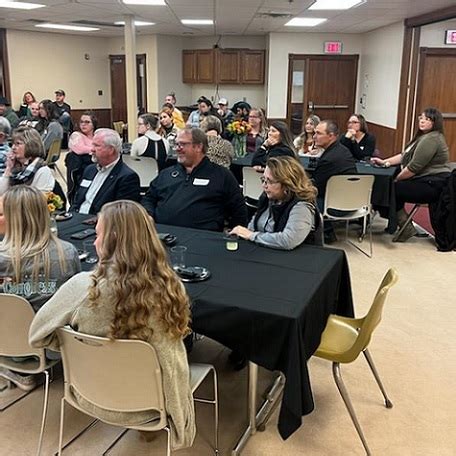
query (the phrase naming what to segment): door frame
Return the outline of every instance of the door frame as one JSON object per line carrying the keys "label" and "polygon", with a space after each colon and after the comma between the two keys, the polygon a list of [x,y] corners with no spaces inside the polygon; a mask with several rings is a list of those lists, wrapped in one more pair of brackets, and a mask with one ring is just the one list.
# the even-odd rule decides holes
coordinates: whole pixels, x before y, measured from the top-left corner
{"label": "door frame", "polygon": [[[288,75],[287,98],[287,110],[286,121],[290,129],[291,127],[291,117],[292,113],[291,104],[292,76],[292,66],[294,60],[304,60],[313,58],[317,58],[321,60],[349,60],[355,62],[355,73],[356,75],[355,88],[352,102],[353,110],[355,110],[357,90],[358,86],[359,54],[353,54],[329,55],[327,54],[288,54]],[[301,129],[303,131],[307,115],[304,117],[304,107],[307,113],[306,85],[309,77],[309,65],[305,65],[304,72],[303,103],[303,117]]]}

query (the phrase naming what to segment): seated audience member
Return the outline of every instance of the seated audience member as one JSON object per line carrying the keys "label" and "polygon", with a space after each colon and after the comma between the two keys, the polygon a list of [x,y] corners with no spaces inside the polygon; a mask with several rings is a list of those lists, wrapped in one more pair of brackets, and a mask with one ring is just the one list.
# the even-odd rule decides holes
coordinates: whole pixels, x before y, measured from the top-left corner
{"label": "seated audience member", "polygon": [[250,104],[244,101],[239,101],[241,102],[237,102],[233,105],[232,110],[234,112],[235,116],[236,119],[248,121],[248,118],[251,108]]}
{"label": "seated audience member", "polygon": [[234,149],[232,144],[228,141],[220,136],[222,129],[222,124],[219,118],[212,116],[206,116],[201,123],[201,129],[206,133],[208,141],[208,148],[206,155],[210,161],[219,165],[229,168],[234,156]]}
{"label": "seated audience member", "polygon": [[278,249],[291,250],[302,243],[315,227],[315,218],[316,190],[299,161],[291,157],[275,157],[268,160],[262,179],[264,192],[260,197],[257,211],[247,227],[241,226],[234,227],[231,233],[264,246]]}
{"label": "seated audience member", "polygon": [[315,115],[310,115],[306,120],[304,131],[300,135],[295,138],[293,143],[299,155],[303,156],[310,155],[318,155],[323,151],[315,146],[314,136],[315,132],[315,128],[320,121],[319,117]]}
{"label": "seated audience member", "polygon": [[178,129],[182,129],[185,128],[185,124],[182,112],[176,107],[176,99],[175,94],[176,93],[172,92],[165,96],[165,104],[167,103],[171,104],[172,108],[173,121],[175,125]]}
{"label": "seated audience member", "polygon": [[55,140],[62,140],[63,136],[63,130],[62,126],[59,122],[59,115],[55,104],[50,100],[42,100],[39,105],[39,113],[40,119],[35,128],[41,135],[44,145],[46,153],[48,152],[51,145]]}
{"label": "seated audience member", "polygon": [[368,132],[367,122],[362,114],[354,114],[349,117],[347,132],[340,137],[340,142],[349,149],[353,156],[358,160],[367,160],[371,158],[375,151],[376,140],[374,135]]}
{"label": "seated audience member", "polygon": [[29,114],[21,118],[19,123],[18,126],[25,126],[33,128],[37,128],[36,127],[40,120],[39,113],[39,103],[37,102],[33,102],[28,106],[28,110]]}
{"label": "seated audience member", "polygon": [[[401,153],[384,160],[373,157],[371,162],[387,167],[394,165],[401,165],[401,171],[395,179],[395,193],[397,216],[399,227],[403,226],[409,216],[404,209],[404,203],[431,203],[437,201],[450,173],[449,162],[449,150],[444,135],[442,114],[435,108],[426,108],[420,115],[418,128],[412,140]],[[404,230],[400,237],[394,237],[393,242],[404,242],[417,233],[413,225],[409,224]]]}
{"label": "seated audience member", "polygon": [[[15,294],[27,299],[37,312],[62,284],[80,270],[80,264],[77,250],[72,244],[60,240],[50,231],[50,218],[46,199],[43,193],[32,187],[20,185],[11,188],[1,197],[3,209],[3,216],[0,225],[4,225],[4,238],[0,245],[0,277],[1,283],[0,292]],[[30,390],[36,385],[35,376],[23,376],[5,369],[0,369],[0,376],[12,381],[21,389]]]}
{"label": "seated audience member", "polygon": [[[155,349],[161,369],[167,414],[171,430],[171,442],[173,449],[188,447],[192,445],[196,431],[195,426],[193,398],[189,382],[189,369],[183,337],[189,333],[190,310],[188,297],[182,284],[170,266],[164,248],[159,240],[152,221],[141,206],[131,201],[118,201],[104,205],[99,217],[95,245],[100,260],[94,272],[82,272],[65,283],[37,314],[30,328],[30,344],[35,347],[46,347],[59,350],[58,340],[54,331],[67,324],[83,333],[116,339],[139,339],[150,343]],[[82,408],[111,423],[140,425],[156,418],[156,411],[121,412],[102,409],[86,401],[75,391],[75,399]]]}
{"label": "seated audience member", "polygon": [[73,128],[71,116],[71,106],[64,101],[66,96],[64,89],[59,89],[55,91],[55,101],[53,102],[56,107],[58,114],[58,119],[63,128],[64,134],[64,142],[66,145],[66,141]]}
{"label": "seated audience member", "polygon": [[0,96],[0,117],[3,117],[7,119],[13,129],[17,127],[19,123],[19,119],[17,115],[11,107],[9,102],[6,97]]}
{"label": "seated audience member", "polygon": [[169,141],[156,133],[160,126],[158,118],[151,114],[143,114],[138,117],[138,132],[140,136],[132,143],[131,152],[131,157],[137,157],[141,156],[146,157],[151,157],[157,160],[159,170],[164,168],[169,149]]}
{"label": "seated audience member", "polygon": [[[226,130],[227,126],[234,121],[235,117],[233,112],[228,108],[228,100],[225,98],[221,98],[218,102],[218,108],[217,113],[222,123],[223,131],[223,132],[228,133]],[[225,139],[231,139],[229,138],[224,136]]]}
{"label": "seated audience member", "polygon": [[9,122],[5,117],[0,117],[0,176],[2,176],[5,171],[6,167],[7,157],[10,152],[10,148],[8,144],[8,139],[11,133],[11,127]]}
{"label": "seated audience member", "polygon": [[208,115],[214,115],[218,117],[216,111],[213,107],[213,105],[211,101],[202,95],[198,100],[198,109],[191,112],[187,121],[186,126],[196,128],[200,127],[200,124],[204,117]]}
{"label": "seated audience member", "polygon": [[30,92],[29,91],[24,93],[22,103],[18,111],[17,112],[19,119],[26,117],[30,117],[32,114],[30,108],[31,104],[36,102],[35,96]]}
{"label": "seated audience member", "polygon": [[44,192],[55,190],[56,182],[51,170],[46,164],[44,159],[45,153],[43,142],[38,132],[32,128],[26,127],[20,127],[13,131],[12,138],[13,143],[12,149],[7,158],[6,167],[0,185],[1,186],[0,195],[9,186],[13,186],[21,184],[29,185],[38,189]]}
{"label": "seated audience member", "polygon": [[262,110],[258,108],[252,108],[248,115],[248,121],[252,128],[251,129],[246,138],[246,151],[249,153],[255,153],[259,149],[266,139],[268,131],[265,117]]}
{"label": "seated audience member", "polygon": [[71,209],[84,214],[97,214],[105,203],[122,199],[127,199],[135,201],[139,201],[140,197],[140,183],[139,176],[125,164],[122,161],[120,153],[121,153],[122,141],[118,133],[113,130],[105,128],[102,128],[95,131],[92,143],[92,159],[94,163],[86,168],[83,174],[81,182],[77,190]]}
{"label": "seated audience member", "polygon": [[156,222],[166,224],[217,231],[222,231],[226,220],[231,227],[240,224],[244,226],[247,222],[247,209],[242,194],[234,177],[229,170],[212,162],[205,156],[208,146],[206,134],[201,130],[186,128],[178,133],[176,145],[178,163],[161,171],[157,178],[152,181],[149,189],[143,199],[143,205]]}
{"label": "seated audience member", "polygon": [[69,138],[69,151],[65,158],[65,163],[67,170],[67,176],[68,196],[70,204],[73,202],[76,191],[81,181],[83,173],[86,167],[93,163],[91,154],[93,137],[98,125],[98,121],[94,113],[90,111],[86,111],[81,117],[79,121],[79,131],[74,131]]}
{"label": "seated audience member", "polygon": [[258,170],[263,170],[266,164],[268,158],[280,156],[287,156],[296,157],[297,155],[294,149],[292,137],[288,127],[285,122],[279,121],[273,121],[270,125],[266,140],[263,143],[255,153],[252,159],[252,166],[258,168]]}
{"label": "seated audience member", "polygon": [[161,126],[159,131],[160,135],[167,139],[169,146],[169,154],[174,152],[175,145],[177,134],[180,129],[175,126],[171,109],[167,107],[163,107],[159,114],[160,126]]}

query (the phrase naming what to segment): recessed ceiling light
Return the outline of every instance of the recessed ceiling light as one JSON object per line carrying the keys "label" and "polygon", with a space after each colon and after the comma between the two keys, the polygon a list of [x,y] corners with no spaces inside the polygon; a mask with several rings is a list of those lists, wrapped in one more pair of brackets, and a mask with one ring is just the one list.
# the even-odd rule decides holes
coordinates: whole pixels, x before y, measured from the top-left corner
{"label": "recessed ceiling light", "polygon": [[[148,26],[155,25],[155,23],[154,22],[138,21],[134,20],[135,26]],[[125,21],[118,21],[113,24],[117,25],[125,25]]]}
{"label": "recessed ceiling light", "polygon": [[139,5],[158,6],[166,6],[165,0],[122,0],[124,4],[133,5]]}
{"label": "recessed ceiling light", "polygon": [[182,19],[181,22],[182,24],[189,25],[211,25],[213,24],[213,20],[209,19]]}
{"label": "recessed ceiling light", "polygon": [[46,5],[31,3],[21,2],[9,1],[5,1],[1,0],[0,3],[0,7],[3,8],[21,9],[26,10],[30,10],[45,7]]}
{"label": "recessed ceiling light", "polygon": [[318,25],[326,21],[328,19],[322,18],[309,18],[295,17],[286,23],[285,26],[305,26],[310,27]]}
{"label": "recessed ceiling light", "polygon": [[34,26],[37,27],[41,28],[58,29],[63,30],[80,31],[95,31],[100,30],[99,28],[91,27],[78,26],[61,24],[43,23],[45,24],[38,24]]}
{"label": "recessed ceiling light", "polygon": [[317,0],[308,10],[346,10],[365,2],[365,0]]}

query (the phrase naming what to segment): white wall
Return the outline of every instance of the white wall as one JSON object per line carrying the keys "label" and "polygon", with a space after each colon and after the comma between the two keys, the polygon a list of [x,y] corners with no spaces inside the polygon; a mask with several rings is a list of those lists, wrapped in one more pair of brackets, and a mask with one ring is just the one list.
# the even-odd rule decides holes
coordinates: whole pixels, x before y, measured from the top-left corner
{"label": "white wall", "polygon": [[361,95],[365,101],[362,106],[358,106],[359,112],[363,114],[368,121],[396,129],[402,55],[404,29],[403,24],[400,22],[362,35],[360,40],[363,44],[358,86],[358,101]]}
{"label": "white wall", "polygon": [[[107,38],[42,32],[34,32],[11,30],[7,30],[7,39],[9,67],[13,108],[17,109],[22,100],[23,92],[31,91],[39,101],[47,98],[54,100],[54,91],[60,88],[66,91],[66,101],[75,109],[98,108],[110,108],[110,87],[109,60],[106,52]],[[89,61],[84,58],[85,54],[89,54]],[[98,90],[102,90],[103,94],[98,96]]]}
{"label": "white wall", "polygon": [[424,26],[421,28],[420,43],[420,47],[434,47],[449,48],[456,49],[456,45],[445,45],[445,30],[456,30],[456,18],[451,20],[445,21],[437,23]]}
{"label": "white wall", "polygon": [[357,34],[335,34],[313,33],[271,33],[269,36],[269,65],[268,78],[267,101],[268,109],[267,116],[271,118],[285,118],[287,113],[288,58],[288,54],[323,54],[324,41],[341,41],[343,44],[343,54],[361,54],[362,44],[361,36]]}

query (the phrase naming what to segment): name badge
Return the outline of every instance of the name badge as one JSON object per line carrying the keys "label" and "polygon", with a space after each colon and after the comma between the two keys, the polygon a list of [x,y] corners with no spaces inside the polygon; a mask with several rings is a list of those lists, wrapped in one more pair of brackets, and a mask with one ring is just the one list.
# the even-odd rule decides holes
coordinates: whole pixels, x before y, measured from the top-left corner
{"label": "name badge", "polygon": [[85,179],[83,179],[80,184],[80,186],[86,188],[90,187],[90,186],[92,182],[92,181]]}
{"label": "name badge", "polygon": [[198,186],[206,186],[208,185],[210,181],[209,179],[205,179],[195,178],[193,182],[193,185]]}

